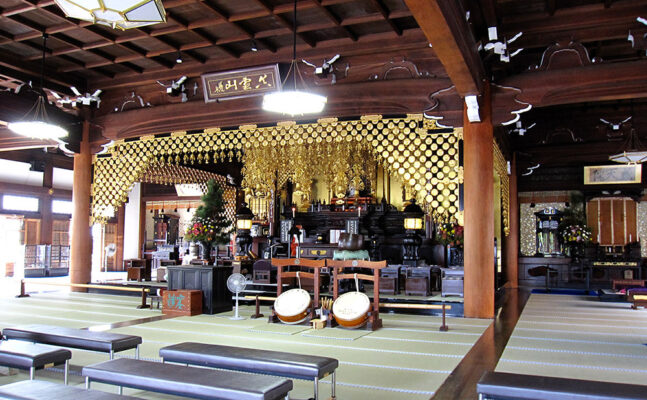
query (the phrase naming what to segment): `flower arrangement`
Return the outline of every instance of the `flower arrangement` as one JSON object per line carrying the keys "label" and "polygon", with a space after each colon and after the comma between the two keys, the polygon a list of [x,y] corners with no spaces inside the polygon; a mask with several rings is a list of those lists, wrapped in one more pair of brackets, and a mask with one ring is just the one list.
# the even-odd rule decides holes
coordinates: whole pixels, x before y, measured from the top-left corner
{"label": "flower arrangement", "polygon": [[464,227],[456,223],[450,222],[444,222],[439,225],[436,236],[436,240],[440,243],[444,245],[449,245],[458,248],[462,248],[464,243]]}
{"label": "flower arrangement", "polygon": [[573,243],[587,243],[591,241],[591,230],[588,226],[584,225],[569,225],[564,227],[561,233],[562,238],[566,244]]}
{"label": "flower arrangement", "polygon": [[199,242],[206,242],[211,243],[215,240],[214,221],[208,218],[195,217],[190,225],[186,228],[185,233],[185,240]]}

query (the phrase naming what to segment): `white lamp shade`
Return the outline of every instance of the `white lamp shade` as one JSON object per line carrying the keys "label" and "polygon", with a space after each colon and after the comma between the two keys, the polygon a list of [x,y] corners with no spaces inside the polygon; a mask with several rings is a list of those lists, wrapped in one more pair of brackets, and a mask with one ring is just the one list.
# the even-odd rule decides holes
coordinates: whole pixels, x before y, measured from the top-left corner
{"label": "white lamp shade", "polygon": [[264,95],[262,108],[267,111],[281,113],[291,115],[298,115],[314,113],[318,113],[322,111],[327,101],[326,97],[312,93],[294,90],[296,91],[281,91],[269,93]]}
{"label": "white lamp shade", "polygon": [[166,21],[165,11],[163,6],[161,0],[54,0],[57,4],[65,13],[69,17],[106,25],[114,28],[127,29],[164,22]]}
{"label": "white lamp shade", "polygon": [[68,132],[60,126],[54,125],[44,121],[18,121],[16,122],[12,122],[8,124],[8,128],[12,131],[22,136],[40,139],[58,139],[67,136]]}
{"label": "white lamp shade", "polygon": [[237,225],[237,229],[240,230],[250,230],[252,226],[252,222],[254,222],[250,219],[241,219],[239,218],[236,223]]}
{"label": "white lamp shade", "polygon": [[623,152],[609,156],[609,160],[620,163],[631,164],[638,164],[647,161],[647,151],[631,151],[627,152]]}
{"label": "white lamp shade", "polygon": [[404,225],[405,229],[410,230],[418,230],[422,229],[423,222],[423,218],[405,218],[404,221]]}

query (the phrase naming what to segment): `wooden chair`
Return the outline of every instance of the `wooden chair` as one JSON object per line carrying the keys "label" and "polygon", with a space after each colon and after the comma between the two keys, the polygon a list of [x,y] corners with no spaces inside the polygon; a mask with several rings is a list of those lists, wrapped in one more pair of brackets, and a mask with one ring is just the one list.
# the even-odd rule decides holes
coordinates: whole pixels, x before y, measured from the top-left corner
{"label": "wooden chair", "polygon": [[[380,270],[384,269],[387,265],[387,261],[338,260],[325,259],[326,266],[331,267],[333,272],[333,300],[338,299],[339,289],[339,281],[342,279],[354,279],[356,276],[358,280],[373,281],[373,304],[369,313],[368,321],[366,328],[372,330],[376,330],[382,327],[382,321],[379,317],[379,297],[380,275]],[[372,275],[363,274],[343,273],[346,268],[364,268],[374,270]]]}

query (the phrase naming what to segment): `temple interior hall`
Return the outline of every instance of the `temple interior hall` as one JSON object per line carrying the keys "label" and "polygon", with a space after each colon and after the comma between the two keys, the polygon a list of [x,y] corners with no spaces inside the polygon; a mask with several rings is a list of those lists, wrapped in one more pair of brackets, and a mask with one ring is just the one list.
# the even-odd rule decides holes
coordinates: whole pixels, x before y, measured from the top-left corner
{"label": "temple interior hall", "polygon": [[0,0],[0,399],[76,399],[385,400],[647,399],[647,244],[647,179],[641,169],[647,158],[647,0]]}

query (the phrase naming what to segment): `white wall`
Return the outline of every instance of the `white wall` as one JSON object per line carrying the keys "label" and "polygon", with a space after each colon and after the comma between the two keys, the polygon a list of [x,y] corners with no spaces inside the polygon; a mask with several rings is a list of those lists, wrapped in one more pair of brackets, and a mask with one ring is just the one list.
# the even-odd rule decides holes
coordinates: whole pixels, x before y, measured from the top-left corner
{"label": "white wall", "polygon": [[125,206],[124,240],[124,252],[123,259],[140,258],[140,245],[139,241],[140,235],[139,231],[140,227],[140,213],[141,191],[141,183],[135,183],[133,188],[128,195],[129,201]]}

